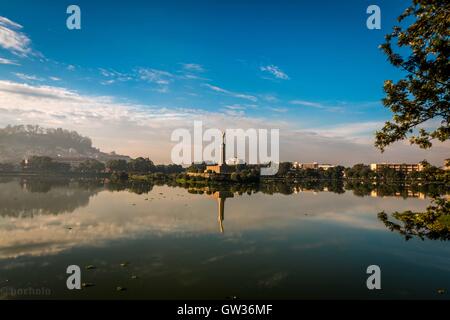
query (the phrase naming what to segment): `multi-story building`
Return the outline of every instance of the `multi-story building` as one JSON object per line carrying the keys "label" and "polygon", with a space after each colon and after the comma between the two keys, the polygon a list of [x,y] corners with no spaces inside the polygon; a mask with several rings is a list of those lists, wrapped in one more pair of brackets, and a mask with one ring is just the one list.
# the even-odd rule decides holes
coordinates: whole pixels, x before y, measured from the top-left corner
{"label": "multi-story building", "polygon": [[318,169],[319,164],[317,162],[309,163],[304,163],[294,162],[293,164],[293,168],[298,169]]}
{"label": "multi-story building", "polygon": [[327,170],[330,168],[336,167],[334,166],[336,165],[326,164],[320,164],[316,162],[310,163],[304,163],[294,162],[293,164],[293,168],[296,169],[320,169]]}
{"label": "multi-story building", "polygon": [[336,165],[326,164],[319,164],[318,167],[320,169],[322,169],[326,171],[327,170],[331,168],[334,168],[335,166]]}
{"label": "multi-story building", "polygon": [[395,163],[371,163],[370,167],[372,171],[379,172],[386,168],[393,169],[396,171],[401,172],[407,174],[411,172],[419,171],[419,172],[423,170],[424,166],[421,164],[415,164]]}

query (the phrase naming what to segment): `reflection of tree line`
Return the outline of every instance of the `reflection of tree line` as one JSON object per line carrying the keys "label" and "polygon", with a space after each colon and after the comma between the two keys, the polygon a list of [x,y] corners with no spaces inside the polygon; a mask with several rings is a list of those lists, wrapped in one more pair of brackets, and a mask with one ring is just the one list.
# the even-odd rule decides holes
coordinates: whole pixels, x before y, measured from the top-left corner
{"label": "reflection of tree line", "polygon": [[[358,181],[346,181],[339,179],[336,180],[302,180],[294,182],[279,181],[244,183],[234,183],[214,182],[206,184],[212,191],[229,191],[238,194],[260,192],[266,194],[291,194],[303,192],[331,192],[339,194],[345,193],[345,191],[352,191],[355,196],[394,196],[406,198],[427,196],[432,197],[450,193],[450,187],[443,184],[377,184]],[[33,193],[47,193],[54,189],[69,188],[91,191],[95,193],[102,189],[113,191],[126,191],[138,194],[145,194],[151,192],[154,186],[182,187],[186,189],[193,189],[206,185],[202,183],[191,182],[187,183],[180,183],[173,179],[168,178],[148,180],[143,181],[135,180],[114,181],[106,179],[85,178],[87,179],[56,177],[32,177],[22,178],[18,180],[13,178],[3,177],[0,180],[0,186],[13,181],[17,181],[22,190]]]}
{"label": "reflection of tree line", "polygon": [[31,177],[33,178],[9,179],[0,179],[0,216],[5,216],[26,218],[44,214],[51,214],[55,215],[63,213],[72,212],[82,206],[87,206],[89,202],[90,197],[98,192],[102,188],[102,184],[98,181],[91,181],[84,180],[74,181],[69,179],[49,178],[43,178]]}
{"label": "reflection of tree line", "polygon": [[341,194],[347,191],[352,191],[354,195],[361,197],[365,196],[380,197],[390,196],[406,198],[411,197],[420,198],[433,197],[449,193],[450,187],[440,184],[427,184],[417,185],[395,184],[377,184],[358,182],[351,182],[340,180],[321,180],[317,181],[309,180],[292,183],[287,183],[284,181],[272,181],[268,183],[256,183],[242,184],[212,183],[207,185],[200,183],[193,183],[177,184],[180,186],[186,188],[195,194],[195,190],[203,190],[205,186],[213,192],[218,191],[229,191],[239,194],[260,192],[266,194],[275,194],[279,193],[285,195],[304,192],[331,192]]}
{"label": "reflection of tree line", "polygon": [[352,190],[354,195],[359,196],[373,196],[378,197],[393,196],[405,198],[412,197],[422,198],[427,197],[435,197],[449,193],[450,187],[443,184],[436,184],[432,183],[426,184],[378,184],[364,183],[356,181],[350,181],[345,184],[345,190]]}
{"label": "reflection of tree line", "polygon": [[414,237],[417,237],[423,240],[428,239],[446,241],[450,240],[450,202],[441,198],[439,199],[434,199],[432,205],[427,208],[426,212],[414,212],[410,211],[400,212],[395,212],[390,215],[394,218],[390,220],[388,214],[384,212],[380,212],[378,215],[379,220],[383,222],[387,228],[404,236],[405,240],[408,240]]}

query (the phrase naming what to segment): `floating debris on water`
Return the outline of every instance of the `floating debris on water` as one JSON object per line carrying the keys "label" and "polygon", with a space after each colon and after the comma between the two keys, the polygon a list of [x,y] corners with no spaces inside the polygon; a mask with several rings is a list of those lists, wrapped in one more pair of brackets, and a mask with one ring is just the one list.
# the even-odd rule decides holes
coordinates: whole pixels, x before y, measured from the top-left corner
{"label": "floating debris on water", "polygon": [[92,265],[88,265],[84,268],[88,270],[96,269],[96,266]]}
{"label": "floating debris on water", "polygon": [[82,287],[87,288],[88,287],[92,287],[96,285],[93,283],[82,283]]}
{"label": "floating debris on water", "polygon": [[440,294],[442,294],[446,293],[446,290],[442,288],[441,288],[436,291]]}
{"label": "floating debris on water", "polygon": [[124,287],[118,286],[117,288],[116,286],[116,291],[126,291],[126,288]]}
{"label": "floating debris on water", "polygon": [[138,276],[134,275],[133,276],[132,274],[131,279],[138,279]]}
{"label": "floating debris on water", "polygon": [[129,262],[124,262],[120,264],[121,267],[125,267],[129,265]]}

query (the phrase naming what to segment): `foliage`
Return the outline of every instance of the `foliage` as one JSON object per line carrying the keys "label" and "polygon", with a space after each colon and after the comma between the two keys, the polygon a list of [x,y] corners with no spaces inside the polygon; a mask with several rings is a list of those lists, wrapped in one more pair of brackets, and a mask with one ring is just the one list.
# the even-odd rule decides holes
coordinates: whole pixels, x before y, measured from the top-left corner
{"label": "foliage", "polygon": [[450,202],[443,198],[435,198],[432,205],[427,208],[426,212],[423,213],[407,211],[403,212],[396,212],[392,214],[395,219],[403,224],[403,225],[390,221],[387,214],[384,212],[379,213],[378,217],[391,231],[395,231],[404,236],[406,240],[408,240],[414,237],[418,237],[423,240],[426,238],[434,240],[450,240]]}
{"label": "foliage", "polygon": [[33,171],[50,172],[50,171],[57,172],[70,172],[70,165],[66,163],[55,162],[52,158],[45,156],[33,156],[28,159],[27,164],[23,160],[22,165],[23,170],[29,171]]}
{"label": "foliage", "polygon": [[93,159],[88,159],[79,164],[79,165],[76,169],[77,172],[86,173],[100,173],[105,171],[105,164],[97,160]]}
{"label": "foliage", "polygon": [[135,159],[133,159],[129,162],[128,163],[128,171],[131,172],[144,173],[153,172],[155,168],[155,166],[153,162],[148,158],[139,157]]}
{"label": "foliage", "polygon": [[126,171],[128,170],[128,164],[126,160],[118,159],[112,159],[114,160],[109,160],[106,164],[106,168],[113,172],[117,172]]}
{"label": "foliage", "polygon": [[[391,64],[405,71],[405,77],[396,82],[387,79],[384,84],[384,89],[386,96],[382,103],[394,113],[393,120],[385,123],[384,127],[376,133],[376,140],[375,145],[383,151],[385,147],[396,141],[405,139],[410,134],[410,142],[424,148],[432,147],[432,138],[443,142],[450,138],[450,129],[449,125],[450,115],[449,77],[450,69],[449,54],[450,2],[443,0],[413,0],[413,2],[398,19],[399,23],[413,21],[408,27],[395,26],[390,34],[386,35],[386,42],[380,46]],[[433,129],[420,128],[417,132],[412,132],[416,127],[432,119],[437,120]],[[407,54],[407,57],[403,57],[393,49],[393,44],[396,40],[396,50]]]}

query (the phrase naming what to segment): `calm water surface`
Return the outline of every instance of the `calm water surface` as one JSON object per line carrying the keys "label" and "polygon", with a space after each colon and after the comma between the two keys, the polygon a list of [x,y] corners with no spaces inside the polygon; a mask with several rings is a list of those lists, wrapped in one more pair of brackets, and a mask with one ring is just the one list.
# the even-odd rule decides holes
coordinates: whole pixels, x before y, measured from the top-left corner
{"label": "calm water surface", "polygon": [[[194,194],[181,187],[156,186],[139,194],[127,190],[113,191],[102,184],[84,184],[76,182],[49,185],[36,182],[32,184],[22,179],[0,180],[0,288],[45,288],[48,295],[12,295],[4,290],[1,298],[79,298],[83,299],[114,298],[162,299],[205,298],[287,298],[304,299],[327,298],[397,298],[401,299],[424,298],[449,298],[450,282],[450,246],[445,241],[412,239],[407,242],[400,234],[389,231],[376,215],[381,211],[424,210],[430,201],[422,197],[397,197],[355,196],[351,190],[343,193],[301,191],[287,195],[257,193],[240,195],[229,191],[214,192],[210,194]],[[95,285],[81,290],[68,291],[66,287],[66,267],[73,264],[82,267],[82,282]],[[380,265],[382,272],[382,291],[369,291],[366,287],[366,267],[373,264]],[[448,289],[444,295],[437,292],[440,288]],[[86,270],[87,265],[94,265],[96,269]],[[125,287],[125,291],[116,291],[117,286]]]}

